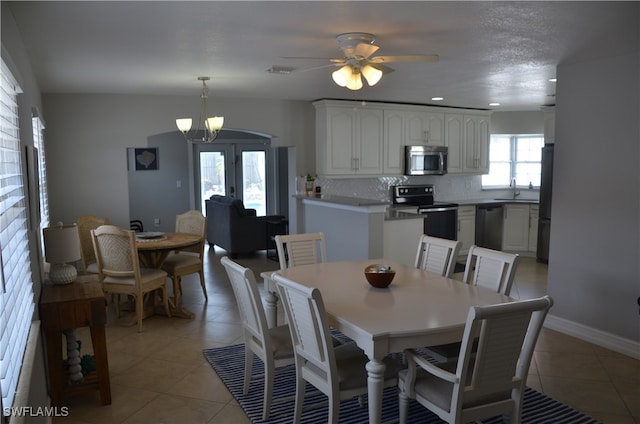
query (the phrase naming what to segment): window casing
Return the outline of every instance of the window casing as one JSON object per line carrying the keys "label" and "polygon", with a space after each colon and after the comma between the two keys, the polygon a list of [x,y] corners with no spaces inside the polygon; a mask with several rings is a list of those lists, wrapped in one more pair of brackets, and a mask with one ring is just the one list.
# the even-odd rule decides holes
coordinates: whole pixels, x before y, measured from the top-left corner
{"label": "window casing", "polygon": [[514,178],[518,187],[540,188],[542,149],[544,145],[544,138],[543,134],[523,135],[496,134],[491,136],[490,143],[490,170],[488,174],[482,176],[482,188],[502,188],[509,187]]}
{"label": "window casing", "polygon": [[20,88],[2,60],[0,76],[0,252],[1,259],[0,278],[0,407],[4,413],[13,405],[14,398],[35,306],[34,299],[29,250],[27,222],[28,218],[27,203],[23,181],[17,98]]}

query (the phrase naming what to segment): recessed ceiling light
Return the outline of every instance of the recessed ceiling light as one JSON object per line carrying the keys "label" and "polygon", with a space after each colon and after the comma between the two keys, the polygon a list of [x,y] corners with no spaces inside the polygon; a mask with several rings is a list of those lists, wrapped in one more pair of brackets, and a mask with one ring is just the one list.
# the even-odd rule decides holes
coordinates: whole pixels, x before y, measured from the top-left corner
{"label": "recessed ceiling light", "polygon": [[441,101],[445,99],[442,97],[432,97],[431,100],[434,101]]}
{"label": "recessed ceiling light", "polygon": [[488,105],[490,106],[499,106],[502,104],[495,102],[493,102]]}
{"label": "recessed ceiling light", "polygon": [[553,83],[557,82],[557,78],[552,78],[548,80],[551,82],[555,82]]}

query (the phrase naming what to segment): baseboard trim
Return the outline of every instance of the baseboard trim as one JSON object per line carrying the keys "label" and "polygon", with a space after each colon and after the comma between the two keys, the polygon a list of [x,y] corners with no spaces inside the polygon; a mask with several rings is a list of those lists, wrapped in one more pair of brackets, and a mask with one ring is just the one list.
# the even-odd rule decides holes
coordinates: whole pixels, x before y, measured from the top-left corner
{"label": "baseboard trim", "polygon": [[636,359],[640,359],[640,343],[635,341],[618,336],[555,316],[549,314],[546,318],[544,327],[560,332],[620,353]]}

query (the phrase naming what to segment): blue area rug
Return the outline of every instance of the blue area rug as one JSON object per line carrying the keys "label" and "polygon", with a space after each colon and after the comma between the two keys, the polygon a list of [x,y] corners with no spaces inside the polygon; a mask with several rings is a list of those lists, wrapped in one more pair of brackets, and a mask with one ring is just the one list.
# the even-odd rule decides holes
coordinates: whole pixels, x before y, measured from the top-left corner
{"label": "blue area rug", "polygon": [[[290,424],[293,417],[295,385],[295,368],[291,366],[278,370],[275,375],[273,400],[269,420],[262,422],[263,383],[261,379],[253,380],[247,397],[243,395],[244,345],[235,345],[226,347],[203,350],[203,354],[253,423]],[[595,424],[597,421],[528,387],[524,396],[522,423],[538,424],[545,423],[563,424],[584,423]],[[326,397],[307,384],[307,394],[301,422],[305,424],[325,424],[327,420],[327,412]],[[360,407],[358,398],[341,402],[339,419],[340,423],[368,423],[368,407]],[[398,395],[395,387],[384,389],[383,396],[382,423],[398,422]],[[438,417],[414,401],[410,402],[409,423],[432,424],[444,423]],[[262,361],[255,357],[253,371],[254,375],[263,373]],[[497,424],[505,422],[501,416],[481,422],[485,424]],[[308,408],[311,406],[325,403],[322,407]]]}

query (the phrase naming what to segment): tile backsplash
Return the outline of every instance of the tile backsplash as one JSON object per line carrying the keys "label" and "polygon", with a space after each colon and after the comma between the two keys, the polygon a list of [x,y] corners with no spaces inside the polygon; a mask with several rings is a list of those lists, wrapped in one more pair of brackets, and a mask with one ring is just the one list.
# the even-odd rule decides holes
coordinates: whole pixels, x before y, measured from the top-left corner
{"label": "tile backsplash", "polygon": [[[391,187],[395,185],[408,184],[434,184],[435,201],[457,201],[471,199],[488,199],[509,196],[509,190],[481,190],[481,175],[447,175],[443,176],[387,176],[368,178],[318,178],[315,186],[320,186],[323,194],[327,194],[387,201],[391,201]],[[522,189],[519,198],[532,199],[538,199],[538,191]]]}

